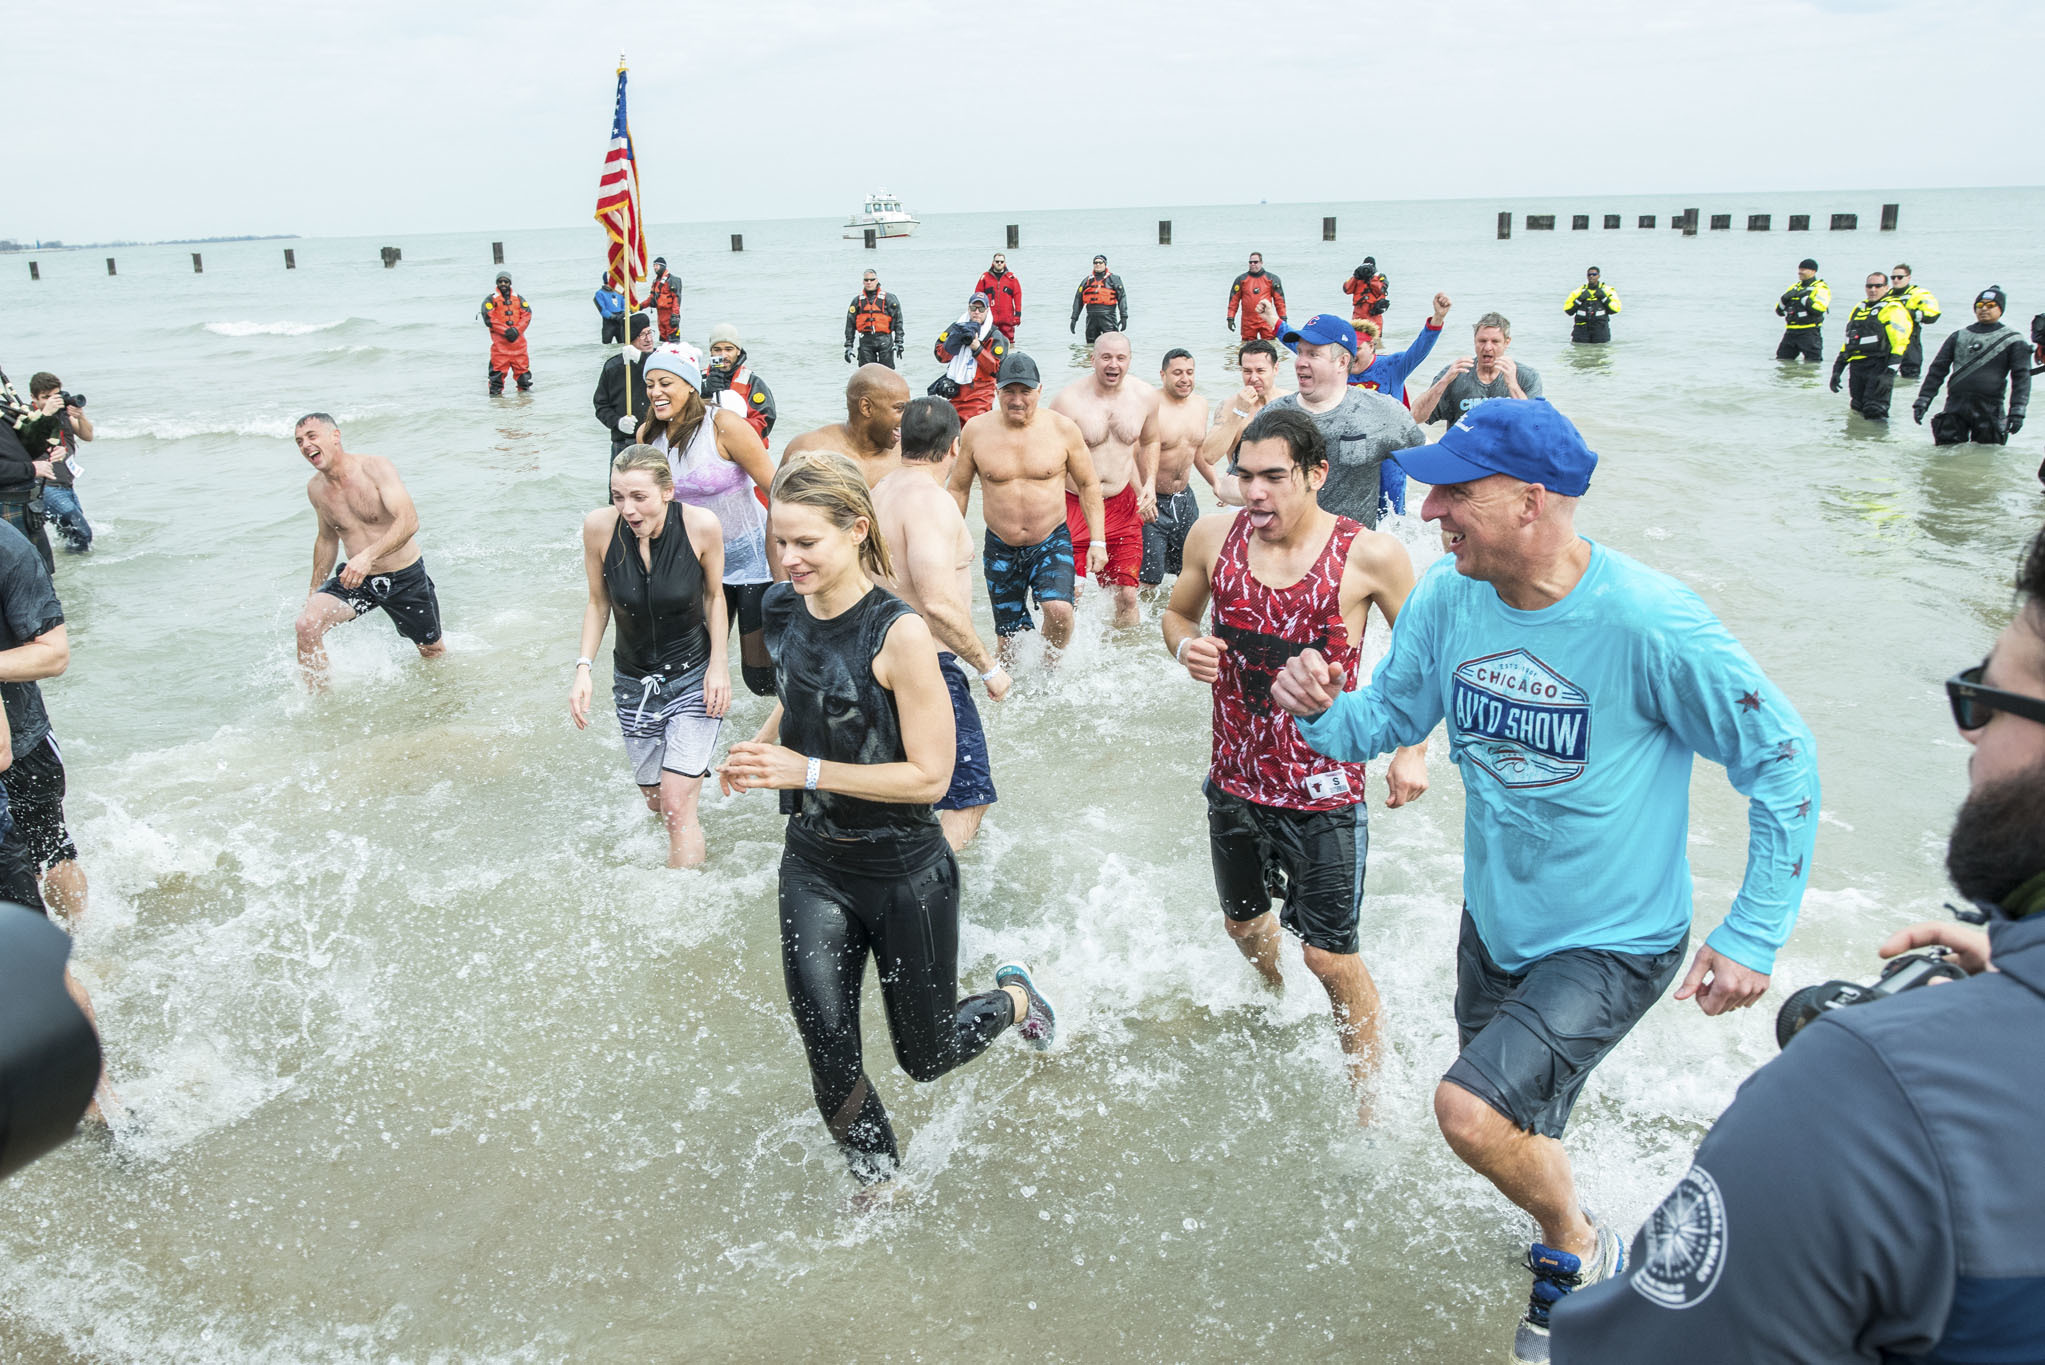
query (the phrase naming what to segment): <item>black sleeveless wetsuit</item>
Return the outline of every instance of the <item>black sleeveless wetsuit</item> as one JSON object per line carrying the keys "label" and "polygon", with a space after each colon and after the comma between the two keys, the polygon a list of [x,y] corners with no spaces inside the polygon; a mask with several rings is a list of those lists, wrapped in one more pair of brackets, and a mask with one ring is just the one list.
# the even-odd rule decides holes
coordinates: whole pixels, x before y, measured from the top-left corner
{"label": "black sleeveless wetsuit", "polygon": [[[864,1073],[859,1025],[860,993],[867,952],[874,955],[897,1059],[914,1080],[931,1081],[978,1055],[1014,1020],[1011,1000],[1002,990],[958,1000],[956,972],[959,870],[930,805],[873,802],[830,792],[782,792],[782,810],[790,816],[779,891],[784,976],[791,1007],[806,1048],[817,1105],[859,1179],[887,1179],[899,1156],[884,1106]],[[776,583],[764,599],[765,630],[783,710],[779,742],[802,755],[840,763],[880,764],[905,760],[895,696],[874,678],[872,665],[894,623],[913,609],[878,586],[837,618],[818,620],[788,583]]]}
{"label": "black sleeveless wetsuit", "polygon": [[674,679],[705,666],[711,644],[702,611],[704,585],[701,565],[687,535],[679,505],[669,505],[662,531],[650,543],[651,569],[642,563],[637,535],[620,515],[603,560],[603,575],[616,626],[613,659],[616,673],[636,680],[655,673]]}

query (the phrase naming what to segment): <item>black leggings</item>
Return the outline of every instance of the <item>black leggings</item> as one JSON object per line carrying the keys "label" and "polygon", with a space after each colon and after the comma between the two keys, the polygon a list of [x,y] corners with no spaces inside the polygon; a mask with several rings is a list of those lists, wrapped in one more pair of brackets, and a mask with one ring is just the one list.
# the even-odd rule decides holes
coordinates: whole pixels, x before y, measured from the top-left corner
{"label": "black leggings", "polygon": [[784,976],[792,1011],[806,1049],[816,1104],[857,1178],[869,1182],[887,1179],[900,1156],[884,1106],[863,1070],[860,1010],[862,980],[869,949],[876,962],[896,1058],[914,1080],[929,1082],[979,1055],[1013,1020],[1012,999],[1000,989],[958,1001],[956,973],[959,878],[957,863],[947,847],[939,858],[905,877],[867,877],[824,866],[789,849],[780,868],[779,900]]}
{"label": "black leggings", "polygon": [[734,584],[724,583],[728,613],[740,633],[742,677],[749,691],[760,696],[775,696],[772,662],[764,641],[763,600],[769,583]]}

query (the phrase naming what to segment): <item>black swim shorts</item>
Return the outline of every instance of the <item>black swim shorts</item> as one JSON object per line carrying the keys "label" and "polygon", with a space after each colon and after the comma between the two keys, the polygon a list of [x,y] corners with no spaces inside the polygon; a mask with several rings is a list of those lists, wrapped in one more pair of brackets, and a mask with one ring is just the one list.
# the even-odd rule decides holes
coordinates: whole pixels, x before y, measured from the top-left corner
{"label": "black swim shorts", "polygon": [[985,574],[997,635],[1008,635],[1034,629],[1027,599],[1033,597],[1038,607],[1049,601],[1074,601],[1074,572],[1072,539],[1066,524],[1061,521],[1048,537],[1033,546],[1010,546],[988,530],[983,549]]}
{"label": "black swim shorts", "polygon": [[1517,975],[1501,970],[1486,950],[1468,912],[1464,911],[1458,948],[1455,1011],[1462,1050],[1444,1077],[1485,1101],[1523,1130],[1559,1139],[1588,1075],[1664,993],[1681,967],[1683,943],[1655,956],[1590,949],[1568,949],[1537,960]]}
{"label": "black swim shorts", "polygon": [[1166,574],[1176,575],[1182,572],[1184,545],[1188,534],[1200,515],[1198,501],[1189,487],[1176,493],[1157,497],[1157,518],[1143,526],[1143,554],[1137,580],[1144,585],[1159,585]]}
{"label": "black swim shorts", "polygon": [[27,752],[17,753],[12,764],[0,777],[5,786],[18,837],[35,872],[42,873],[58,862],[76,860],[79,854],[65,824],[63,805],[66,788],[65,770],[53,735],[49,735]]}
{"label": "black swim shorts", "polygon": [[735,620],[741,636],[760,632],[764,627],[763,603],[765,594],[771,583],[739,583],[725,582],[723,586],[729,619]]}
{"label": "black swim shorts", "polygon": [[1211,779],[1206,782],[1211,857],[1217,893],[1226,917],[1237,922],[1252,920],[1268,911],[1273,898],[1283,898],[1280,923],[1310,946],[1332,953],[1353,954],[1359,951],[1358,924],[1368,852],[1368,816],[1365,802],[1326,811],[1306,811],[1254,803],[1219,788]]}
{"label": "black swim shorts", "polygon": [[358,617],[379,608],[387,612],[400,635],[419,646],[431,645],[441,640],[442,630],[436,591],[420,560],[390,574],[369,574],[353,589],[342,587],[338,570],[318,591],[346,602]]}

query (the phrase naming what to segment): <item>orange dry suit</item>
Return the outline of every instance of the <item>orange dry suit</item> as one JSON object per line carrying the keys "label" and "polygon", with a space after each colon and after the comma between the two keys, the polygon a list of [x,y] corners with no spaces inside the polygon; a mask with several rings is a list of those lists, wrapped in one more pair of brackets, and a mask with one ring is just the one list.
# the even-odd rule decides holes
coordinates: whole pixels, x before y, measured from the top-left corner
{"label": "orange dry suit", "polygon": [[[1244,342],[1261,339],[1274,339],[1285,322],[1287,308],[1280,279],[1266,270],[1254,273],[1246,272],[1237,277],[1232,287],[1228,307],[1228,321],[1234,325],[1241,309],[1240,336]],[[1258,316],[1257,305],[1266,298],[1271,299],[1276,315],[1276,323],[1267,324]]]}
{"label": "orange dry suit", "polygon": [[520,388],[528,387],[531,383],[527,331],[533,311],[519,294],[494,291],[486,297],[482,307],[482,316],[491,336],[489,361],[493,390],[501,388],[503,376],[517,376]]}
{"label": "orange dry suit", "polygon": [[679,341],[679,294],[671,273],[664,269],[655,276],[650,286],[649,301],[656,311],[660,339],[664,342]]}

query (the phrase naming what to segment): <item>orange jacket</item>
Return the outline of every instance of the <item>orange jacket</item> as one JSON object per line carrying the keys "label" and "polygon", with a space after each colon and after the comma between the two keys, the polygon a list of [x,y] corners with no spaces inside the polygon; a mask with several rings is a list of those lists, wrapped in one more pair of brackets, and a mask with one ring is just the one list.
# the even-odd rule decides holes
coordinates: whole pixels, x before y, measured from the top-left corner
{"label": "orange jacket", "polygon": [[1246,321],[1253,321],[1257,318],[1256,305],[1267,297],[1272,300],[1279,323],[1285,322],[1287,309],[1281,282],[1277,276],[1266,271],[1258,274],[1244,273],[1238,276],[1231,290],[1227,313],[1228,319],[1232,322],[1237,319],[1239,308]]}
{"label": "orange jacket", "polygon": [[517,328],[520,340],[524,339],[532,314],[528,303],[515,292],[509,296],[493,291],[482,304],[483,318],[493,338],[502,341],[505,327]]}
{"label": "orange jacket", "polygon": [[1384,275],[1376,274],[1365,280],[1357,280],[1353,276],[1344,282],[1341,290],[1352,298],[1352,319],[1378,320],[1386,310],[1388,283]]}
{"label": "orange jacket", "polygon": [[[997,329],[990,331],[977,358],[973,382],[963,388],[958,396],[950,400],[961,422],[990,411],[995,399],[995,378],[1002,359],[1007,354],[1009,343],[1004,334]],[[949,365],[957,353],[947,349],[942,335],[933,347],[936,360]]]}

